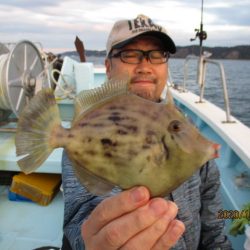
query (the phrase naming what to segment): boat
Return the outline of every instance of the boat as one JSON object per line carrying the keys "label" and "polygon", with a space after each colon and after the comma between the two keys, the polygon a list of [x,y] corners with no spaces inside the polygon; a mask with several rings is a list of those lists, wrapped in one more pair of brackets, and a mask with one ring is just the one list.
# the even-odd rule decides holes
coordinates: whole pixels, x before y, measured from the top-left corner
{"label": "boat", "polygon": [[[43,53],[31,42],[24,40],[14,45],[11,50],[5,45],[0,51],[0,76],[6,80],[0,82],[0,133],[0,171],[2,182],[0,186],[0,249],[9,250],[20,250],[35,249],[45,246],[52,246],[60,248],[62,240],[63,214],[63,190],[59,191],[50,204],[46,206],[41,206],[37,203],[24,201],[10,201],[9,196],[9,178],[20,171],[17,165],[14,140],[17,119],[21,111],[31,97],[35,95],[38,90],[44,87],[51,87],[54,80],[48,72],[51,72],[51,63],[42,59]],[[249,178],[250,174],[250,129],[230,114],[230,108],[227,94],[226,79],[222,64],[217,61],[212,60],[201,50],[200,57],[188,56],[185,61],[183,83],[177,85],[170,78],[165,88],[170,88],[176,104],[194,123],[205,136],[221,144],[220,157],[216,160],[221,176],[221,192],[223,204],[223,211],[218,211],[218,216],[223,216],[227,224],[225,229],[235,250],[242,250],[246,241],[246,235],[240,235],[235,237],[228,234],[231,222],[230,217],[230,211],[237,214],[241,209],[243,205],[250,202]],[[95,68],[92,63],[84,62],[78,62],[68,57],[64,59],[55,90],[58,98],[58,104],[65,127],[70,126],[73,112],[73,99],[75,94],[84,89],[89,89],[99,86],[105,81],[105,68]],[[215,105],[204,98],[206,65],[211,63],[217,65],[220,70],[221,77],[220,82],[223,89],[225,104],[225,111]],[[62,149],[56,149],[37,171],[41,173],[61,174],[61,159]],[[200,95],[192,93],[187,87],[189,60],[198,60],[197,72],[200,89]],[[205,38],[202,24],[196,35],[200,38]],[[4,182],[4,175],[8,181]]]}

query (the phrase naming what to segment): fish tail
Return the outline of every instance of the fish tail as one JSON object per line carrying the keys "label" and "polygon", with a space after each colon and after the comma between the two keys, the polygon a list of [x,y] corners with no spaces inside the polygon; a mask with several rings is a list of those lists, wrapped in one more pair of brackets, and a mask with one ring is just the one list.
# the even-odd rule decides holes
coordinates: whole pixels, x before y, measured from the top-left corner
{"label": "fish tail", "polygon": [[27,174],[32,172],[38,168],[48,157],[56,146],[52,143],[51,138],[50,140],[52,131],[56,128],[61,127],[61,123],[59,111],[52,89],[43,89],[33,97],[29,103],[24,109],[21,114],[18,120],[16,136],[15,135],[16,153],[17,156],[22,156],[24,157],[17,162],[22,171]]}

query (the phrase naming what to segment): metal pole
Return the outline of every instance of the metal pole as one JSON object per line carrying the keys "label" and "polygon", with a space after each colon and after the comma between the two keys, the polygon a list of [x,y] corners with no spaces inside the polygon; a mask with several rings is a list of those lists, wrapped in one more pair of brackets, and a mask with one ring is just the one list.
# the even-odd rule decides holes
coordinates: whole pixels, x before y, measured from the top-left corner
{"label": "metal pole", "polygon": [[[201,9],[201,16],[200,31],[200,36],[201,36],[202,36],[203,32],[203,0],[202,0]],[[200,57],[202,54],[202,49],[203,51],[202,47],[203,39],[200,37]]]}

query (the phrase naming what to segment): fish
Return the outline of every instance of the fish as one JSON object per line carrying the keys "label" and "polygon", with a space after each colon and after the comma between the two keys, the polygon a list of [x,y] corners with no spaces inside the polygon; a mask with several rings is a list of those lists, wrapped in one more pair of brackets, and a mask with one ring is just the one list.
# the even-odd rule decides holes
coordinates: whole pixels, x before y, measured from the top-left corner
{"label": "fish", "polygon": [[15,142],[16,146],[16,155],[20,158],[17,162],[21,170],[27,174],[33,172],[45,161],[55,148],[63,147],[72,163],[75,174],[82,185],[95,195],[102,195],[107,193],[117,186],[124,190],[137,186],[142,185],[148,188],[151,197],[165,196],[175,189],[190,177],[206,162],[217,157],[220,145],[205,138],[199,131],[175,105],[169,87],[166,93],[166,101],[156,102],[140,97],[130,91],[130,85],[127,80],[110,80],[99,87],[82,91],[75,99],[75,113],[70,128],[62,128],[58,106],[52,89],[42,89],[34,96],[22,112],[18,120]]}

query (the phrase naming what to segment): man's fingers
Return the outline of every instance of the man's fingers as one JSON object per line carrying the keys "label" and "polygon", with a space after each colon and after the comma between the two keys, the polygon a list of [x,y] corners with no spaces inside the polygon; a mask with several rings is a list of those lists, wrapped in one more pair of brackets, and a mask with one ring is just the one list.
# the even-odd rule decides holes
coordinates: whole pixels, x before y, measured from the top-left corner
{"label": "man's fingers", "polygon": [[150,197],[148,190],[144,187],[136,187],[126,191],[120,193],[116,196],[110,197],[101,202],[93,211],[90,215],[88,219],[83,225],[82,229],[83,235],[93,235],[97,233],[102,227],[108,223],[124,214],[128,213],[141,206],[147,203]]}
{"label": "man's fingers", "polygon": [[178,209],[175,203],[159,198],[150,199],[149,191],[144,187],[137,187],[130,190],[125,191],[115,196],[106,199],[99,204],[93,211],[82,227],[82,236],[86,244],[88,241],[90,246],[94,247],[97,246],[105,246],[111,249],[123,249],[121,250],[132,249],[134,250],[139,249],[155,249],[153,250],[167,249],[171,248],[177,241],[184,231],[185,228],[183,223],[175,219]]}
{"label": "man's fingers", "polygon": [[185,226],[184,223],[178,220],[175,220],[171,221],[166,231],[154,246],[152,249],[155,250],[160,250],[164,249],[167,250],[174,246],[179,239],[181,237],[185,230]]}
{"label": "man's fingers", "polygon": [[166,231],[171,221],[176,217],[178,209],[176,205],[172,202],[171,203],[169,200],[167,209],[164,215],[162,216],[152,224],[144,230],[139,233],[136,234],[119,249],[124,250],[131,250],[129,249],[138,250],[142,250],[152,249],[152,248],[155,244],[162,236]]}
{"label": "man's fingers", "polygon": [[[135,246],[141,246],[141,249],[144,249],[140,243],[146,234],[144,236],[143,232],[157,221],[161,217],[168,211],[168,203],[166,200],[159,198],[155,198],[148,203],[144,206],[139,208],[138,209],[119,218],[102,228],[98,235],[98,239],[102,242],[103,245],[108,246],[112,249],[123,249],[122,246],[128,242],[128,247],[124,248],[125,249],[134,249]],[[155,237],[150,236],[154,242]],[[140,236],[142,232],[143,236]],[[131,238],[132,242],[130,243]],[[152,245],[155,243],[151,243]]]}

